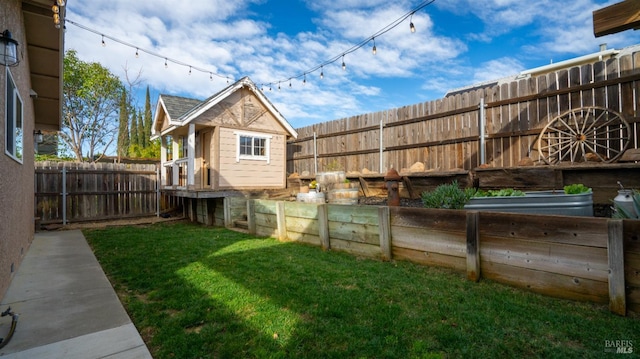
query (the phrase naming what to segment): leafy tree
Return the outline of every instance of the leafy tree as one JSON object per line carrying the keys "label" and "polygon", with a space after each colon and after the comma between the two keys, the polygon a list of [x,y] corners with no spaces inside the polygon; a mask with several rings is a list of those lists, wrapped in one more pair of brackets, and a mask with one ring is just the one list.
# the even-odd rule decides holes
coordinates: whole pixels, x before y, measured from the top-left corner
{"label": "leafy tree", "polygon": [[118,134],[117,154],[119,159],[128,155],[129,145],[130,147],[129,128],[129,106],[128,97],[126,91],[122,91],[120,103],[119,129]]}
{"label": "leafy tree", "polygon": [[123,90],[123,86],[120,80],[107,69],[98,63],[83,62],[78,58],[76,50],[67,50],[64,60],[63,90],[64,94],[63,111],[63,125],[59,134],[61,139],[71,150],[78,161],[83,161],[83,151],[86,151],[89,162],[97,159],[95,155],[107,153],[109,148],[116,139],[118,130],[118,120],[117,115]]}

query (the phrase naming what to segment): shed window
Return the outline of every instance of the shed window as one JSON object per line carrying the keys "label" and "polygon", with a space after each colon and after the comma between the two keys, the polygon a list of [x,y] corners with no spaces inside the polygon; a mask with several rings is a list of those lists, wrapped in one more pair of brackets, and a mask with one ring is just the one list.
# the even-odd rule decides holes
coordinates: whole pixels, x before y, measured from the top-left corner
{"label": "shed window", "polygon": [[261,160],[269,162],[269,148],[271,136],[260,135],[256,134],[235,132],[237,139],[237,153],[236,159],[238,163],[241,159],[256,160]]}
{"label": "shed window", "polygon": [[18,162],[22,163],[23,151],[23,110],[22,101],[14,81],[8,68],[7,67],[6,86],[6,94],[5,145],[5,153]]}

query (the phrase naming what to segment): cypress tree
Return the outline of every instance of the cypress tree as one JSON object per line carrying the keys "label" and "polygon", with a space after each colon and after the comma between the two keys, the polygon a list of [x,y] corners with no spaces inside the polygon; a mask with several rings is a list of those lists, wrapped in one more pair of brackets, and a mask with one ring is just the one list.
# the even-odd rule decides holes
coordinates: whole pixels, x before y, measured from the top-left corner
{"label": "cypress tree", "polygon": [[134,151],[138,151],[140,147],[139,144],[138,130],[137,115],[137,111],[132,114],[131,118],[130,137],[130,151],[133,156]]}
{"label": "cypress tree", "polygon": [[151,144],[150,142],[152,122],[152,116],[150,98],[150,93],[149,86],[147,86],[146,91],[145,105],[144,114],[144,132],[145,144],[144,148],[148,148]]}
{"label": "cypress tree", "polygon": [[128,108],[127,93],[123,90],[121,95],[119,115],[119,125],[117,143],[117,151],[118,159],[127,156],[129,148],[130,143],[129,132],[129,113]]}
{"label": "cypress tree", "polygon": [[139,147],[141,151],[147,146],[148,139],[145,135],[143,114],[139,111],[137,114],[138,119],[137,123],[138,127],[137,132],[138,130],[138,141]]}

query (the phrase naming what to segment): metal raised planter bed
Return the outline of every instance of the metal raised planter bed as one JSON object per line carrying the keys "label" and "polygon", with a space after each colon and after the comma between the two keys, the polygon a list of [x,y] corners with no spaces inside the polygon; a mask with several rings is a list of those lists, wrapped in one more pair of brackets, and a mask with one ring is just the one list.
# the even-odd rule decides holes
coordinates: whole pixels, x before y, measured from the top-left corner
{"label": "metal raised planter bed", "polygon": [[468,210],[521,213],[576,216],[593,216],[593,196],[592,192],[587,192],[579,194],[566,194],[562,191],[537,191],[533,192],[525,192],[525,196],[499,197],[474,197],[463,207]]}

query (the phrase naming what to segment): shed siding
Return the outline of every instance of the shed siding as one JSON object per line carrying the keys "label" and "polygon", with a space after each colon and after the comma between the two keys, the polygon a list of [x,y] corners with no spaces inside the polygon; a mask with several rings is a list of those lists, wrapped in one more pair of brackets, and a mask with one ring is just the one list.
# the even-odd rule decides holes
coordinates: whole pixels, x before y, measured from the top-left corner
{"label": "shed siding", "polygon": [[219,103],[206,111],[202,114],[194,121],[197,125],[212,126],[221,125],[227,127],[233,127],[247,129],[254,131],[264,131],[282,133],[287,131],[275,118],[252,92],[245,88],[230,95]]}
{"label": "shed siding", "polygon": [[219,165],[219,189],[232,188],[283,188],[285,185],[285,149],[286,143],[284,134],[270,134],[272,137],[270,141],[270,161],[240,159],[239,163],[236,160],[236,136],[233,128],[220,128]]}

